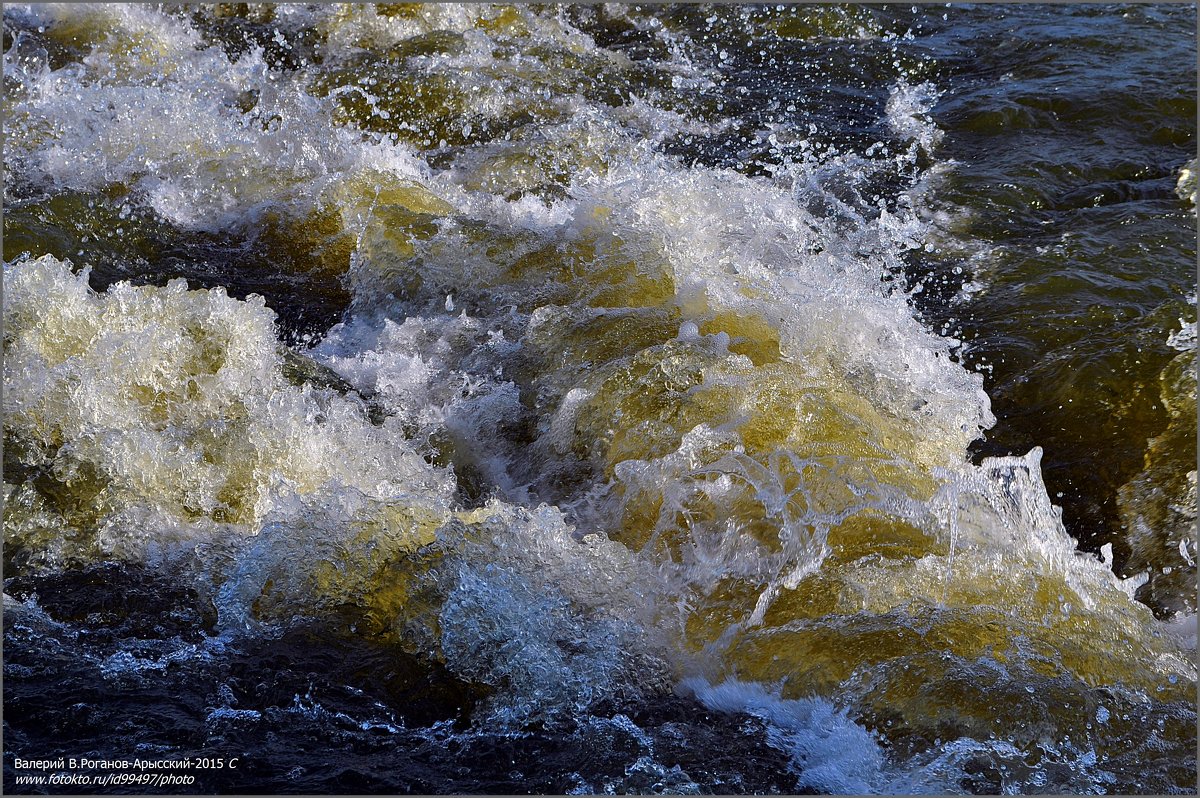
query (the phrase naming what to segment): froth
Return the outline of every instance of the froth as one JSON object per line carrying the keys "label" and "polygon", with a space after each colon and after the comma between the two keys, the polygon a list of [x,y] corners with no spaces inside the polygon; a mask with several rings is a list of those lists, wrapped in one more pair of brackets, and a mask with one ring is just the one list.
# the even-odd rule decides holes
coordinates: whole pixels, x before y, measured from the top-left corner
{"label": "froth", "polygon": [[259,297],[237,302],[220,290],[189,292],[181,279],[159,289],[118,284],[102,295],[89,289],[86,270],[74,275],[67,265],[47,256],[10,265],[6,272],[5,429],[24,462],[67,490],[82,491],[87,501],[61,506],[65,527],[94,533],[92,543],[108,554],[137,558],[156,537],[155,524],[166,524],[182,535],[215,533],[216,525],[253,527],[271,512],[279,493],[352,490],[379,500],[416,490],[438,499],[452,493],[452,479],[426,464],[406,442],[395,420],[373,427],[361,399],[286,382],[272,314]]}

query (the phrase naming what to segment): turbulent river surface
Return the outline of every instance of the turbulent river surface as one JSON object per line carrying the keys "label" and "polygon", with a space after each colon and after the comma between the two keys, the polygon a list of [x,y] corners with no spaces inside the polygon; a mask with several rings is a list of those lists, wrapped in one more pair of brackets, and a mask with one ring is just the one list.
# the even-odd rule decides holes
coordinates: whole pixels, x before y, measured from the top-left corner
{"label": "turbulent river surface", "polygon": [[[1176,793],[1196,791],[1196,210],[1196,7],[1185,5],[655,6],[651,5],[4,5],[4,788],[11,792],[726,793]],[[196,769],[188,786],[34,784],[30,767],[28,760],[177,760],[237,759],[237,767]]]}

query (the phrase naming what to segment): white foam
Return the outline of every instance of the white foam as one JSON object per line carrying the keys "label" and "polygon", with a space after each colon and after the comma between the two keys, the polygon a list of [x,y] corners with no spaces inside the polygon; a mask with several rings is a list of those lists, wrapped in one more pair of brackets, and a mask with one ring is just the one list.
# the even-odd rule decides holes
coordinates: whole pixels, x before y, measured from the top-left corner
{"label": "white foam", "polygon": [[222,533],[222,519],[253,525],[274,510],[280,492],[336,491],[349,488],[380,500],[424,490],[435,504],[452,494],[452,479],[421,461],[394,421],[373,427],[360,400],[285,383],[272,314],[258,297],[236,302],[219,289],[189,292],[181,279],[162,289],[118,284],[99,296],[88,288],[86,269],[76,275],[53,257],[11,264],[5,271],[5,411],[8,431],[63,482],[94,478],[103,486],[93,501],[102,520],[96,542],[114,555],[140,557],[172,535],[205,537]]}
{"label": "white foam", "polygon": [[[84,61],[51,73],[46,63],[22,65],[19,41],[6,56],[6,69],[20,78],[25,91],[14,108],[13,136],[6,158],[22,160],[21,179],[67,191],[97,192],[115,184],[124,185],[165,219],[187,229],[224,230],[255,220],[269,209],[302,216],[360,175],[378,173],[419,180],[429,173],[403,146],[363,143],[359,135],[334,126],[330,104],[271,74],[257,48],[231,61],[219,47],[202,47],[198,33],[181,20],[143,6],[54,4],[29,10],[44,17],[44,23],[90,31],[102,41]],[[237,103],[251,92],[257,98],[253,112],[244,113]],[[129,39],[140,43],[130,51],[121,44]]]}
{"label": "white foam", "polygon": [[930,113],[942,93],[932,83],[926,82],[915,85],[910,84],[905,80],[901,80],[892,89],[886,105],[886,118],[889,129],[904,140],[915,142],[930,154],[940,142],[944,134],[930,119]]}
{"label": "white foam", "polygon": [[865,729],[852,721],[827,700],[816,698],[792,700],[780,698],[759,684],[729,680],[714,686],[698,678],[682,682],[681,688],[692,694],[708,708],[724,712],[744,712],[768,722],[768,743],[789,755],[799,776],[797,788],[817,790],[826,794],[864,794],[878,792],[884,777],[884,755],[878,741]]}
{"label": "white foam", "polygon": [[1197,333],[1197,327],[1196,322],[1188,322],[1181,318],[1180,321],[1181,328],[1168,336],[1167,343],[1171,347],[1180,351],[1187,351],[1196,349]]}

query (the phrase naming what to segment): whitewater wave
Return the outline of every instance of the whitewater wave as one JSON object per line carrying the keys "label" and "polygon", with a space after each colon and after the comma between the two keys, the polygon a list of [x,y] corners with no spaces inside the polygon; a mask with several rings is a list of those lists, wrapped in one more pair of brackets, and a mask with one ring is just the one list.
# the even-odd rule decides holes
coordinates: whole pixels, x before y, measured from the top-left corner
{"label": "whitewater wave", "polygon": [[[299,59],[286,70],[264,44],[235,54],[206,40],[203,26],[147,7],[13,7],[25,26],[4,56],[19,90],[8,100],[13,203],[51,192],[121,197],[131,226],[151,218],[177,231],[249,230],[274,213],[300,249],[323,246],[350,299],[341,321],[301,352],[284,347],[264,299],[189,288],[184,280],[92,290],[87,265],[36,252],[6,264],[4,308],[7,557],[35,574],[113,560],[163,567],[190,581],[217,609],[220,634],[272,635],[298,619],[346,615],[357,632],[442,663],[459,678],[488,688],[481,729],[569,726],[598,706],[680,689],[714,710],[758,716],[808,788],[841,792],[958,790],[967,776],[1006,790],[1022,783],[1063,790],[1110,788],[1145,755],[1146,728],[1187,721],[1196,676],[1190,655],[1101,560],[1076,552],[1040,477],[1040,451],[971,464],[967,447],[995,422],[981,376],[957,364],[954,342],[926,328],[894,281],[908,252],[924,247],[932,226],[916,209],[941,134],[928,116],[938,91],[929,83],[894,85],[880,125],[892,138],[867,152],[800,146],[765,176],[682,162],[663,143],[720,129],[723,120],[684,113],[678,98],[711,77],[676,33],[652,31],[667,55],[651,65],[600,47],[559,13],[430,5],[391,15],[370,6],[269,11],[284,51],[309,48],[299,33],[317,31],[325,61]],[[648,759],[637,773],[682,790],[690,781]],[[903,173],[912,178],[888,201],[869,188]],[[50,44],[87,55],[56,67]],[[159,667],[121,658],[109,670]],[[1169,785],[1168,765],[1144,778]]]}

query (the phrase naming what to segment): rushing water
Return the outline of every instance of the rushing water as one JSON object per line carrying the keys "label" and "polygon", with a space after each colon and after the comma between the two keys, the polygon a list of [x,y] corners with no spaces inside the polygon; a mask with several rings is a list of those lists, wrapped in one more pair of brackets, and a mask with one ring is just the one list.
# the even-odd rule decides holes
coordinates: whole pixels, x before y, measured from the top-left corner
{"label": "rushing water", "polygon": [[1195,8],[1190,6],[153,6],[117,5],[4,7],[5,790],[71,793],[79,788],[18,785],[15,759],[238,757],[239,768],[203,771],[185,792],[1195,792],[1196,784]]}

